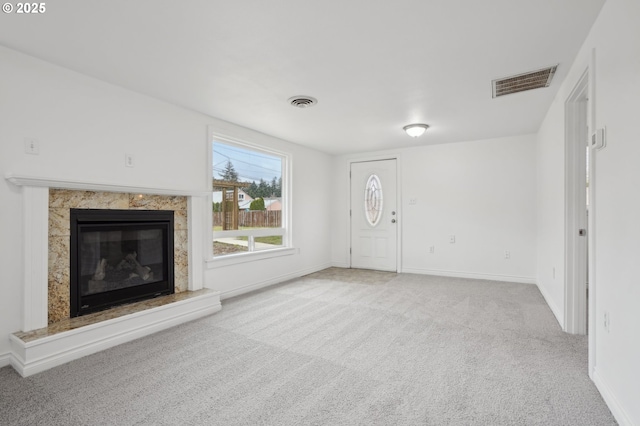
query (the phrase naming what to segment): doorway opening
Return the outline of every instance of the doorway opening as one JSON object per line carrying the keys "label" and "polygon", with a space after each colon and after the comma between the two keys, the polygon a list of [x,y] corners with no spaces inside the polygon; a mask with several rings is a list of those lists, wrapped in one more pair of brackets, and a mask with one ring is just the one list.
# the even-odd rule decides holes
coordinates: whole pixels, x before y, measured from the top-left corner
{"label": "doorway opening", "polygon": [[589,186],[591,177],[588,172],[589,164],[589,74],[585,71],[565,103],[565,160],[566,164],[565,185],[565,312],[565,331],[572,334],[587,334],[588,324],[588,303],[589,275],[588,234]]}

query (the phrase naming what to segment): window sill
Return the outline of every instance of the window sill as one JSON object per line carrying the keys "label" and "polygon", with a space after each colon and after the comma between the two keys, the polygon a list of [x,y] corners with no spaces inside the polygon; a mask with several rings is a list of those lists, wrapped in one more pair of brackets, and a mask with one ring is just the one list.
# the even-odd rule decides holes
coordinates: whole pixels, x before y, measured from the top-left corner
{"label": "window sill", "polygon": [[225,255],[226,256],[215,257],[206,261],[207,269],[232,265],[255,261],[272,258],[291,255],[299,253],[299,250],[295,248],[277,248],[255,252],[249,252]]}

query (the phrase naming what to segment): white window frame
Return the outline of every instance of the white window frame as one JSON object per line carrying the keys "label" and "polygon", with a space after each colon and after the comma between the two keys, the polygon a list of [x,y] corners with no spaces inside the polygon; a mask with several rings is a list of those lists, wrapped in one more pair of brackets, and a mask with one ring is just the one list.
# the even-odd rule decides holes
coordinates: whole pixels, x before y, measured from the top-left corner
{"label": "white window frame", "polygon": [[[291,171],[292,155],[289,153],[262,146],[215,132],[210,129],[207,144],[207,168],[208,184],[210,188],[213,177],[213,143],[218,142],[282,158],[282,219],[282,228],[265,228],[250,230],[211,231],[211,238],[205,238],[207,261],[207,268],[211,268],[282,256],[295,254],[297,250],[292,247],[291,206]],[[244,236],[248,237],[248,251],[218,256],[213,255],[213,240],[217,238],[231,237]],[[277,248],[255,251],[254,241],[255,237],[274,235],[282,235],[282,246]],[[210,230],[213,219],[211,206],[213,201],[213,187],[209,193],[205,218],[207,225],[205,229]]]}

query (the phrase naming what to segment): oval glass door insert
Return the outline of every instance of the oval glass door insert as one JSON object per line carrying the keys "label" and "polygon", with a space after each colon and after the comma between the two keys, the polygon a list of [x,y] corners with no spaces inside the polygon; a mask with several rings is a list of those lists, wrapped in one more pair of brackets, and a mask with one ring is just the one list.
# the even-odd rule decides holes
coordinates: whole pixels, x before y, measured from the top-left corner
{"label": "oval glass door insert", "polygon": [[364,203],[365,216],[369,224],[373,227],[377,226],[382,216],[383,200],[382,186],[379,177],[373,173],[368,179],[365,186]]}

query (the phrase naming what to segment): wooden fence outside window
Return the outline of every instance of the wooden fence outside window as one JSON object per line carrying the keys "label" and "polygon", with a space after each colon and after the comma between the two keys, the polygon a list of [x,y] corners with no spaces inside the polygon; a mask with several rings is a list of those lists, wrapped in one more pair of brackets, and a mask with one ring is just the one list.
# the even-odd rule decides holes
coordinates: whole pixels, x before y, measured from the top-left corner
{"label": "wooden fence outside window", "polygon": [[[268,227],[282,227],[282,211],[277,210],[269,211],[238,211],[238,225],[241,227],[261,228]],[[223,216],[224,212],[213,212],[213,222],[214,226],[221,226],[223,222]],[[231,212],[226,213],[230,214]]]}

